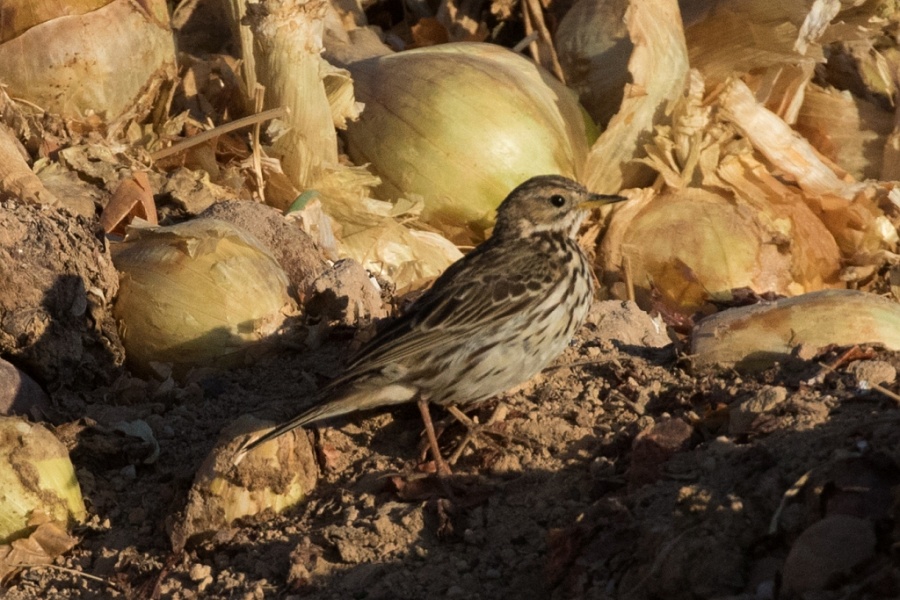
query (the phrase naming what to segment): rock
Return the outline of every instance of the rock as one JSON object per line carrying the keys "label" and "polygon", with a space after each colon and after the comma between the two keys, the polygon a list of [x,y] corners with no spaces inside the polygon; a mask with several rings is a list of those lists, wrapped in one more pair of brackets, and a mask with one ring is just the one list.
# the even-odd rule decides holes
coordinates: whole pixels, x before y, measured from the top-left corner
{"label": "rock", "polygon": [[896,379],[896,369],[889,363],[885,361],[875,360],[862,360],[854,363],[848,367],[848,371],[854,374],[858,386],[863,389],[869,389],[875,385],[891,385]]}
{"label": "rock", "polygon": [[874,555],[876,540],[873,526],[870,521],[856,517],[839,514],[834,514],[819,521],[807,528],[795,541],[785,562],[783,574],[783,587],[785,591],[800,594],[807,592],[823,590],[836,583],[840,576],[847,574]]}
{"label": "rock", "polygon": [[387,317],[390,313],[383,301],[379,290],[372,281],[363,267],[349,258],[338,262],[313,282],[313,296],[307,304],[307,312],[312,316],[318,316],[328,320],[335,320],[345,325],[356,325],[360,322]]}
{"label": "rock", "polygon": [[27,375],[5,360],[0,359],[0,415],[4,416],[17,415],[27,416],[36,421],[44,420],[51,409],[49,398],[40,385]]}
{"label": "rock", "polygon": [[585,323],[593,326],[596,332],[593,336],[602,339],[608,339],[623,345],[659,348],[669,345],[671,341],[667,333],[666,326],[661,320],[655,320],[647,313],[642,310],[633,302],[627,301],[612,300],[595,302],[591,308]]}
{"label": "rock", "polygon": [[629,484],[635,487],[655,481],[660,477],[660,467],[676,453],[686,448],[693,431],[691,425],[680,419],[665,419],[638,434],[633,442],[631,463],[626,474]]}
{"label": "rock", "polygon": [[751,432],[755,421],[761,415],[773,412],[786,401],[789,392],[782,386],[764,386],[756,395],[732,408],[729,413],[729,434],[734,435],[743,435]]}

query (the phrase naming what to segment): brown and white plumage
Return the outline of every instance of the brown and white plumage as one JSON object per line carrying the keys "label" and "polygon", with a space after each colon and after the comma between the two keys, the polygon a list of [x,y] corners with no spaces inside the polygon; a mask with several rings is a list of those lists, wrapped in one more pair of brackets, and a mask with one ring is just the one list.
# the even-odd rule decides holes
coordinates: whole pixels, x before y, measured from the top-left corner
{"label": "brown and white plumage", "polygon": [[526,381],[561,354],[586,316],[593,297],[590,266],[574,237],[589,207],[620,201],[622,197],[591,194],[578,183],[559,176],[539,176],[522,183],[500,204],[492,237],[449,267],[403,316],[396,319],[349,362],[343,374],[319,391],[319,403],[245,446],[243,452],[299,426],[352,412],[424,399],[437,405],[462,405],[481,401]]}

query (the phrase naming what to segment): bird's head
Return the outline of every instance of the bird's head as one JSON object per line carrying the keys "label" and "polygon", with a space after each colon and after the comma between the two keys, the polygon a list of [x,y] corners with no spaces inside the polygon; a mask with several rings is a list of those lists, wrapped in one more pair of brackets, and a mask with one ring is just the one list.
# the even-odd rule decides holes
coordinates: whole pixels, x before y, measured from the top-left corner
{"label": "bird's head", "polygon": [[625,200],[626,198],[614,195],[604,195],[591,193],[582,185],[570,179],[556,175],[546,175],[533,177],[516,187],[497,208],[497,219],[492,237],[523,237],[542,231],[559,232],[570,237],[575,235],[589,209],[600,206]]}

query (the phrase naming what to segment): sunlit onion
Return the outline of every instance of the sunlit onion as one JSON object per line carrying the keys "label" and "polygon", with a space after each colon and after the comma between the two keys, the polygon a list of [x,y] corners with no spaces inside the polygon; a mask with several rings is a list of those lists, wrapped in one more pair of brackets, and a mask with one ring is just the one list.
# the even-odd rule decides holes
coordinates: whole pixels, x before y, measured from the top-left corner
{"label": "sunlit onion", "polygon": [[900,305],[891,299],[854,290],[826,290],[767,303],[731,309],[714,314],[699,322],[692,333],[691,354],[693,363],[700,366],[717,364],[751,370],[768,367],[774,362],[788,360],[796,348],[802,345],[812,355],[828,345],[849,346],[859,344],[875,344],[894,351],[900,349]]}
{"label": "sunlit onion", "polygon": [[5,544],[14,539],[26,536],[34,529],[34,523],[48,519],[65,527],[85,518],[85,507],[73,466],[66,448],[51,432],[41,425],[31,423],[19,417],[0,417],[0,544]]}
{"label": "sunlit onion", "polygon": [[377,191],[386,200],[418,194],[425,199],[424,219],[442,230],[468,226],[473,239],[483,238],[485,230],[492,226],[496,206],[512,188],[533,175],[555,173],[577,178],[585,160],[588,142],[583,114],[572,92],[528,60],[498,45],[456,42],[358,61],[350,65],[357,97],[366,106],[358,122],[349,123],[346,135],[348,153],[357,164],[371,163],[373,171],[384,181]]}
{"label": "sunlit onion", "polygon": [[608,234],[603,243],[604,271],[619,273],[629,268],[639,304],[646,308],[665,306],[671,312],[690,316],[711,302],[729,303],[737,294],[748,292],[792,296],[828,287],[843,286],[839,280],[840,258],[836,243],[824,226],[800,200],[785,199],[783,203],[756,201],[717,194],[698,188],[688,188],[633,202],[613,214]]}
{"label": "sunlit onion", "polygon": [[279,329],[293,303],[288,294],[288,280],[280,266],[254,237],[231,224],[214,219],[197,219],[173,226],[131,230],[125,242],[113,247],[113,260],[120,273],[120,288],[114,309],[129,363],[139,368],[147,368],[152,361],[169,363],[184,367],[202,364],[230,365],[243,361],[248,350]]}
{"label": "sunlit onion", "polygon": [[0,24],[0,78],[10,96],[23,99],[68,118],[81,118],[91,111],[112,121],[130,114],[138,115],[149,107],[149,103],[161,83],[175,75],[175,51],[166,2],[162,0],[135,2],[128,0],[80,0],[62,3],[52,0],[4,0]]}

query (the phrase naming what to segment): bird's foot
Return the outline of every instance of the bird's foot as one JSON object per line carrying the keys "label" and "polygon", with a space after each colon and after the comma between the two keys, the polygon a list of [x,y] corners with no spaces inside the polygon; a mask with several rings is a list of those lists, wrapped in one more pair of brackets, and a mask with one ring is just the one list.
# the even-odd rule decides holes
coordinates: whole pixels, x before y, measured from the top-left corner
{"label": "bird's foot", "polygon": [[507,442],[515,438],[504,432],[491,429],[495,424],[503,421],[508,411],[505,404],[499,403],[488,420],[483,424],[477,423],[455,406],[448,406],[447,410],[452,416],[466,427],[467,433],[457,446],[447,462],[451,465],[455,465],[467,447],[479,438],[496,449],[502,450],[499,444],[488,436],[496,436]]}

